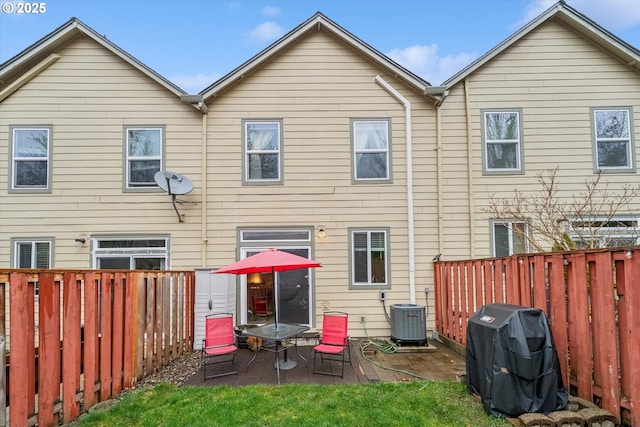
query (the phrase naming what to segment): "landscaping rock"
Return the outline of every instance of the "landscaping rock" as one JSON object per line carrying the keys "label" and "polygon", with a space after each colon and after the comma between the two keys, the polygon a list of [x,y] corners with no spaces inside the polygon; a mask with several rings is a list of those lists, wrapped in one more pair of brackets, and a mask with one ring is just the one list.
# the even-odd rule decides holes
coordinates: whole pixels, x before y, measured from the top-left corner
{"label": "landscaping rock", "polygon": [[517,418],[520,420],[523,427],[556,427],[556,422],[552,419],[544,414],[538,413],[528,413],[521,415]]}
{"label": "landscaping rock", "polygon": [[617,427],[616,419],[611,413],[603,409],[597,408],[587,408],[585,409],[581,409],[577,412],[586,419],[586,427]]}
{"label": "landscaping rock", "polygon": [[598,407],[597,405],[587,400],[574,396],[569,395],[568,400],[567,407],[564,409],[571,411],[576,412],[581,409],[590,408],[597,409]]}
{"label": "landscaping rock", "polygon": [[555,422],[556,427],[585,427],[586,421],[584,417],[576,412],[567,410],[561,411],[556,411],[549,414],[549,417],[553,419]]}

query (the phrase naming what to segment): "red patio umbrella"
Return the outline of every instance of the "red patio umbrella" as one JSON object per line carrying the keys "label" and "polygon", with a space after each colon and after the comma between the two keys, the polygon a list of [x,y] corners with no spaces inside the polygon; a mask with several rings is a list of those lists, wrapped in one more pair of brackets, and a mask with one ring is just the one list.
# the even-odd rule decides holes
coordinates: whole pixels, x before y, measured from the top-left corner
{"label": "red patio umbrella", "polygon": [[[321,267],[321,264],[313,260],[283,251],[271,248],[211,272],[215,274],[234,274],[265,273],[272,272],[274,281],[274,290],[276,301],[278,297],[278,289],[277,282],[275,278],[275,272],[279,272],[298,269]],[[277,321],[278,317],[276,311],[275,316],[275,325],[277,329]]]}

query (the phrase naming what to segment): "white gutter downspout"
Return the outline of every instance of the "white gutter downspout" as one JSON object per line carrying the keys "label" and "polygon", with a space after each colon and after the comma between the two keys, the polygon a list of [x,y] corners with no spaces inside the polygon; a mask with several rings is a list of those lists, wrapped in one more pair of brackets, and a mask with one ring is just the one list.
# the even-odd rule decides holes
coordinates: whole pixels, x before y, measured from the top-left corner
{"label": "white gutter downspout", "polygon": [[205,267],[208,265],[208,261],[206,257],[207,253],[208,237],[207,238],[208,233],[207,206],[207,192],[208,188],[207,167],[207,130],[208,110],[206,110],[202,116],[202,185],[202,190],[201,219],[202,223],[201,228],[201,267]]}
{"label": "white gutter downspout", "polygon": [[[470,242],[474,241],[475,232],[474,197],[473,162],[473,152],[471,122],[471,112],[469,96],[469,80],[467,76],[464,81],[464,95],[465,111],[467,127],[467,157],[468,183],[469,225],[469,232]],[[475,249],[473,244],[471,243],[469,257],[471,259],[475,258]]]}
{"label": "white gutter downspout", "polygon": [[400,102],[404,106],[405,110],[406,142],[407,192],[408,233],[409,255],[409,281],[410,303],[416,304],[415,263],[415,247],[414,224],[413,182],[412,163],[412,148],[411,103],[381,77],[377,75],[374,80]]}
{"label": "white gutter downspout", "polygon": [[208,262],[206,257],[207,253],[208,238],[207,235],[208,231],[207,214],[207,193],[208,189],[207,170],[207,123],[209,110],[202,96],[203,95],[181,95],[181,102],[185,104],[189,104],[202,113],[201,138],[202,153],[201,164],[202,171],[201,172],[202,189],[201,202],[201,267],[207,267]]}
{"label": "white gutter downspout", "polygon": [[438,239],[438,252],[436,253],[442,254],[444,250],[444,226],[442,192],[443,185],[442,168],[442,112],[441,110],[442,102],[436,103],[436,177],[437,199],[437,217],[438,223],[437,227]]}

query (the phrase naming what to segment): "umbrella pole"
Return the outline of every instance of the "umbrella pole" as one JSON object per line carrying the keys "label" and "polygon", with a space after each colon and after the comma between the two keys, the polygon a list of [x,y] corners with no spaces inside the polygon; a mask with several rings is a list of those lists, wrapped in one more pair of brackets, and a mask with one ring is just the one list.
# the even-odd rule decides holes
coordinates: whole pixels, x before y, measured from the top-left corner
{"label": "umbrella pole", "polygon": [[274,268],[272,265],[272,278],[274,285],[274,312],[275,326],[276,332],[278,329],[278,289],[277,282],[275,274]]}

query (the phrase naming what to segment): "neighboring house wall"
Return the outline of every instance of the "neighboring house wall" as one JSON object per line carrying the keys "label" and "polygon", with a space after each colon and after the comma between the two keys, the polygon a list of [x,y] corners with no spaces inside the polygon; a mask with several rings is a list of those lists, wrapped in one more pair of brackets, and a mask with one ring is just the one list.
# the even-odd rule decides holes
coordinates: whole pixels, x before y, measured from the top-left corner
{"label": "neighboring house wall", "polygon": [[[263,228],[278,227],[288,229],[299,227],[313,230],[313,257],[323,265],[311,272],[315,277],[315,322],[321,319],[323,309],[343,310],[353,315],[351,327],[360,330],[360,315],[366,316],[368,328],[381,334],[387,327],[378,289],[353,289],[349,282],[350,260],[349,232],[351,228],[385,228],[389,230],[390,282],[387,304],[409,303],[406,140],[405,108],[373,80],[379,75],[412,102],[413,140],[416,191],[421,193],[416,204],[418,282],[421,286],[420,304],[425,305],[423,284],[431,281],[430,261],[437,249],[437,241],[430,239],[437,231],[436,210],[433,203],[435,187],[434,151],[435,131],[435,108],[424,97],[323,31],[314,31],[227,90],[216,96],[208,106],[207,222],[209,242],[207,256],[210,264],[223,265],[236,260],[237,227]],[[281,122],[283,175],[281,184],[243,185],[243,121],[268,119]],[[354,183],[352,177],[351,119],[378,119],[390,121],[391,181],[383,183]],[[316,232],[321,227],[326,230],[326,238],[319,239]]]}
{"label": "neighboring house wall", "polygon": [[[592,109],[600,107],[629,107],[632,111],[633,126],[632,130],[637,156],[640,127],[640,74],[559,22],[549,21],[534,30],[452,88],[443,108],[443,138],[446,142],[443,147],[443,170],[445,186],[456,183],[455,191],[443,191],[445,253],[448,259],[491,256],[490,222],[486,210],[490,196],[513,198],[514,189],[530,195],[542,189],[535,177],[539,172],[558,167],[559,196],[564,202],[585,191],[585,181],[595,178]],[[482,112],[493,109],[520,111],[522,123],[523,173],[503,174],[483,174],[483,157]],[[639,185],[640,176],[634,171],[605,173],[601,181],[608,183],[610,191],[619,192],[625,184]],[[467,141],[471,141],[471,198],[473,207],[469,216],[469,190],[465,165]],[[640,200],[635,200],[630,209],[637,216],[640,212]],[[471,122],[466,123],[465,110]]]}
{"label": "neighboring house wall", "polygon": [[[201,224],[201,209],[199,204],[181,204],[180,209],[186,220],[179,224],[168,195],[157,188],[128,192],[123,191],[124,146],[124,127],[129,125],[142,126],[158,126],[165,132],[163,153],[165,168],[183,173],[195,180],[195,190],[179,199],[197,202],[201,200],[201,114],[127,63],[88,38],[77,38],[58,52],[60,59],[38,74],[21,88],[0,103],[0,185],[2,189],[0,208],[0,262],[5,268],[12,266],[10,239],[53,238],[55,254],[51,267],[59,269],[91,268],[90,244],[77,248],[73,241],[80,236],[166,235],[170,238],[170,268],[185,269],[201,266],[200,234]],[[50,143],[51,188],[44,193],[9,192],[9,133],[12,126],[35,126],[51,126]]]}

